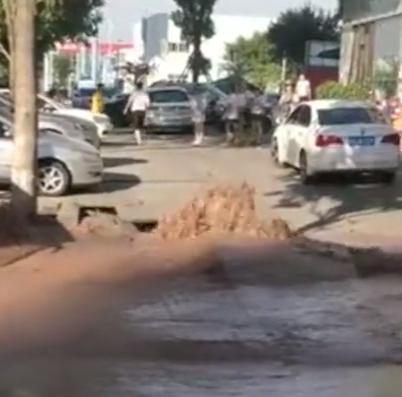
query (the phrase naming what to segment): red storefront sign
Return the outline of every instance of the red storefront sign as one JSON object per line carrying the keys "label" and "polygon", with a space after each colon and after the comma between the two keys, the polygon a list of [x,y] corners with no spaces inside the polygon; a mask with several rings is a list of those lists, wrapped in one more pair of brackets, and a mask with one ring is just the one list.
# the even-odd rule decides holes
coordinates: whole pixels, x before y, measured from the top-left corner
{"label": "red storefront sign", "polygon": [[[98,41],[97,44],[99,53],[103,55],[117,53],[123,50],[129,50],[134,48],[133,43],[123,42],[117,41],[119,42]],[[92,44],[86,43],[80,43],[67,41],[63,43],[57,43],[56,46],[57,51],[58,51],[73,55],[79,53],[82,48],[90,49]]]}

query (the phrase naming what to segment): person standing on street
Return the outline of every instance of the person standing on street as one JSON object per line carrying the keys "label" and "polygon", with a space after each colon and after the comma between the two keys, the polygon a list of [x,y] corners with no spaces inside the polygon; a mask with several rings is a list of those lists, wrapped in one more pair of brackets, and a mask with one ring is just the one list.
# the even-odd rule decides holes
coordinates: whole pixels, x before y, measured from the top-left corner
{"label": "person standing on street", "polygon": [[296,88],[295,93],[297,97],[299,103],[311,100],[312,96],[311,84],[304,74],[300,74],[300,75],[296,84]]}
{"label": "person standing on street", "polygon": [[204,132],[205,124],[206,98],[202,94],[192,98],[193,123],[194,121],[194,133],[195,135],[193,145],[198,146],[202,144],[204,139],[205,131]]}
{"label": "person standing on street", "polygon": [[225,110],[223,118],[224,118],[225,124],[226,139],[227,143],[232,143],[236,132],[239,126],[241,102],[242,100],[236,92],[232,92],[228,97],[225,104]]}
{"label": "person standing on street", "polygon": [[145,125],[145,120],[146,112],[150,105],[150,99],[148,95],[143,88],[143,82],[137,82],[135,90],[133,92],[130,96],[123,114],[128,114],[129,111],[131,111],[132,121],[134,130],[134,134],[137,144],[140,145],[142,144],[142,133],[144,129]]}
{"label": "person standing on street", "polygon": [[96,90],[92,96],[91,101],[91,109],[92,113],[102,113],[104,112],[105,104],[103,92],[103,88],[104,88],[103,84],[98,84]]}
{"label": "person standing on street", "polygon": [[294,100],[294,95],[292,81],[288,80],[289,81],[286,81],[282,91],[281,96],[279,102],[280,120],[281,122],[287,119],[287,118],[292,111],[293,110]]}

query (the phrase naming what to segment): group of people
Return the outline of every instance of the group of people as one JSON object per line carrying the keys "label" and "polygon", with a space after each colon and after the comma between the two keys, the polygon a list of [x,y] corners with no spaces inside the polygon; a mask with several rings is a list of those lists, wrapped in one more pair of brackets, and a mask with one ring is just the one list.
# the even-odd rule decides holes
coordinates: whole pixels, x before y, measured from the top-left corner
{"label": "group of people", "polygon": [[[260,103],[262,96],[249,90],[238,90],[230,95],[222,104],[225,108],[223,118],[225,123],[227,140],[232,141],[236,131],[243,120],[256,124],[260,119],[263,114],[263,105]],[[142,136],[145,126],[146,113],[150,105],[150,100],[149,96],[145,90],[143,83],[138,82],[128,101],[123,114],[131,115],[135,138],[138,145],[141,145],[143,141]],[[205,134],[206,112],[208,104],[204,96],[200,95],[192,98],[191,101],[194,129],[194,139],[193,144],[197,146],[202,144],[204,140]],[[262,133],[262,127],[256,127]]]}
{"label": "group of people", "polygon": [[281,116],[282,118],[286,118],[290,113],[299,103],[313,99],[312,98],[312,91],[311,84],[304,74],[300,74],[295,84],[291,80],[286,81],[282,91],[279,103]]}
{"label": "group of people", "polygon": [[224,107],[223,120],[225,124],[226,139],[228,143],[232,142],[237,131],[241,128],[244,130],[251,128],[252,131],[256,133],[258,139],[260,142],[264,129],[265,98],[263,92],[259,91],[260,90],[239,87],[232,93],[231,93],[223,104]]}
{"label": "group of people", "polygon": [[[226,139],[228,143],[232,142],[238,130],[252,130],[256,135],[259,142],[264,132],[265,102],[264,92],[246,87],[237,87],[225,100],[220,103],[224,108],[223,115],[223,120],[225,127]],[[146,113],[150,106],[151,102],[148,94],[144,88],[143,82],[137,82],[133,91],[129,98],[124,111],[124,115],[131,115],[132,124],[136,143],[140,146],[143,142],[143,132],[145,128]],[[287,115],[297,103],[311,99],[311,84],[302,73],[294,86],[289,80],[283,88],[279,103],[282,114]],[[206,113],[208,104],[205,97],[201,95],[191,99],[194,128],[194,145],[202,145],[205,134]],[[92,111],[101,113],[103,105],[102,88],[100,85],[92,97]]]}

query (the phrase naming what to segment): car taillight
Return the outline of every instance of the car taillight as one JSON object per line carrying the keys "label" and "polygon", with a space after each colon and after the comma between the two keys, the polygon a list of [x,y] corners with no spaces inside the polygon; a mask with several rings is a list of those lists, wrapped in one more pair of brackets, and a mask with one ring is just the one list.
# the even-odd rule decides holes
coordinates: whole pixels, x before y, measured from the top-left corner
{"label": "car taillight", "polygon": [[383,137],[382,142],[382,143],[391,144],[397,146],[399,146],[401,141],[400,135],[397,133],[393,133],[395,134],[390,134]]}
{"label": "car taillight", "polygon": [[317,136],[316,141],[316,146],[321,147],[325,147],[333,145],[343,145],[343,140],[341,137],[334,135],[321,135],[321,134]]}

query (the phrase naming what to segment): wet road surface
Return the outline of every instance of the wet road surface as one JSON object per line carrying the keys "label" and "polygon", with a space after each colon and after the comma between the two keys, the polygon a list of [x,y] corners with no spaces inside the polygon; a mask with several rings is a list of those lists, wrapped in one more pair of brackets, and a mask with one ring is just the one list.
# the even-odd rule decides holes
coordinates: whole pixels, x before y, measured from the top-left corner
{"label": "wet road surface", "polygon": [[275,286],[269,285],[258,279],[258,272],[235,281],[229,273],[220,276],[206,275],[176,279],[169,286],[136,299],[106,318],[104,326],[82,336],[82,340],[75,348],[51,349],[26,357],[15,358],[0,364],[0,396],[45,397],[208,396],[258,396],[383,397],[402,397],[402,367],[397,366],[402,362],[402,280],[395,277]]}

